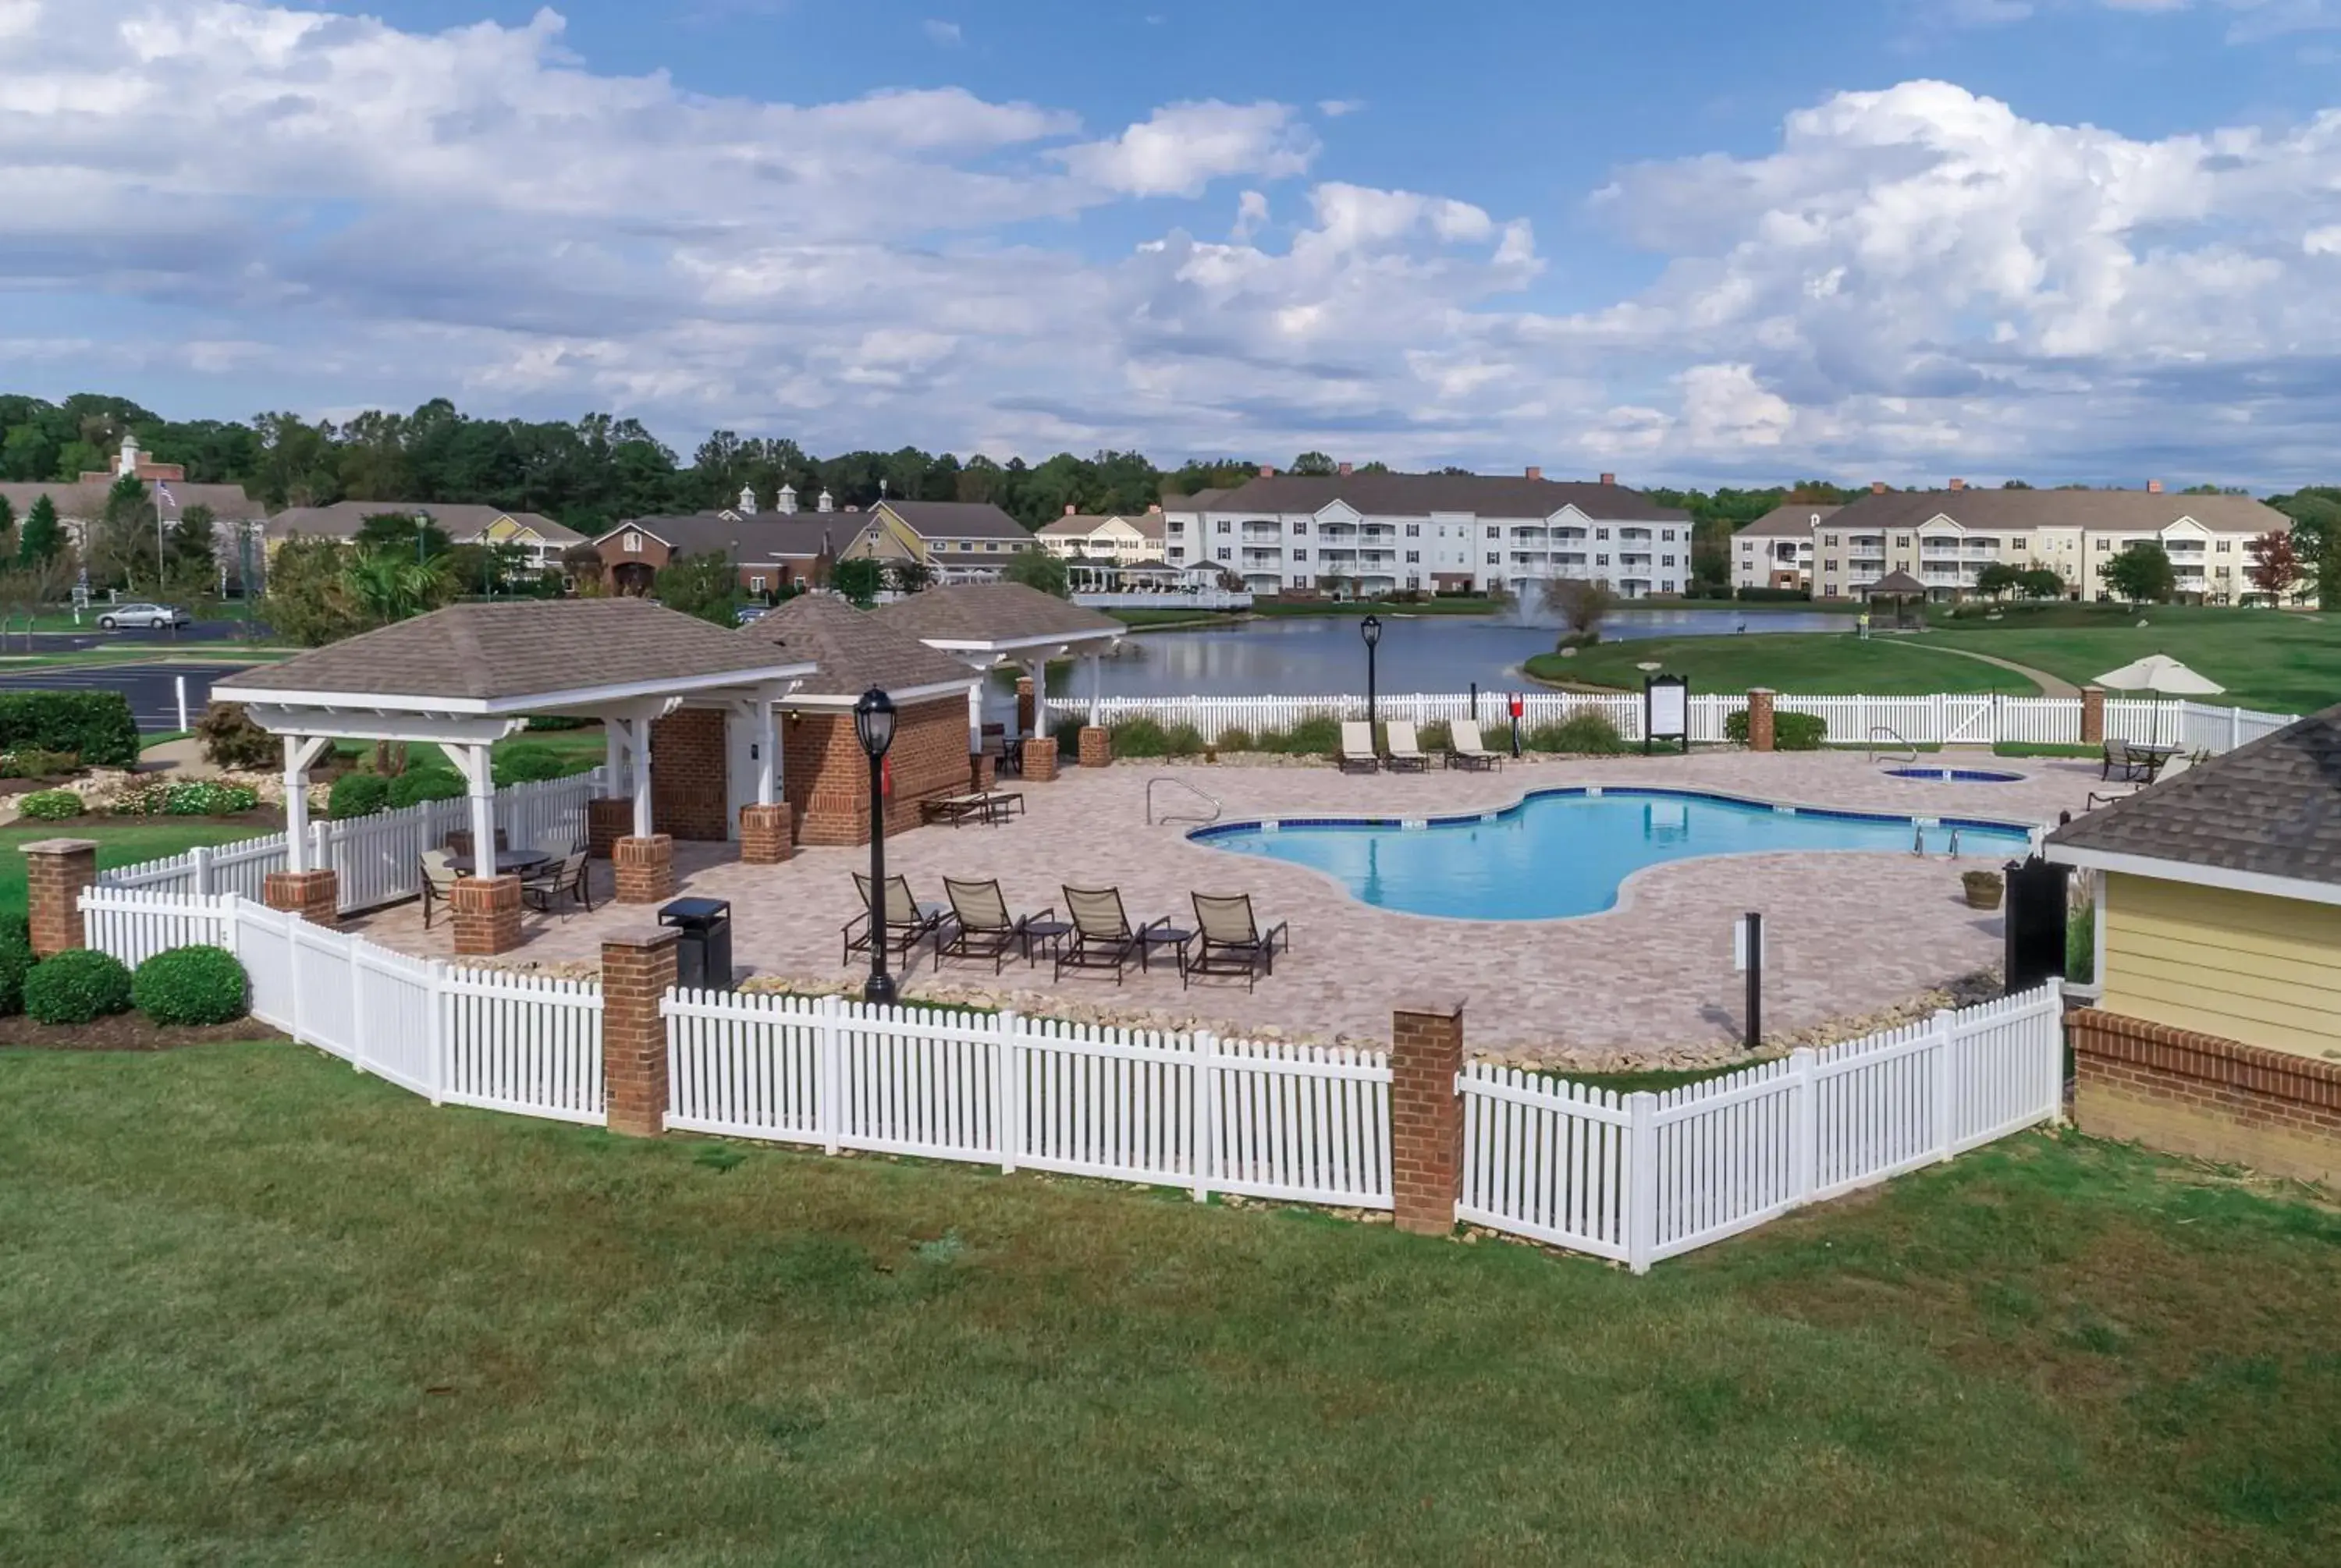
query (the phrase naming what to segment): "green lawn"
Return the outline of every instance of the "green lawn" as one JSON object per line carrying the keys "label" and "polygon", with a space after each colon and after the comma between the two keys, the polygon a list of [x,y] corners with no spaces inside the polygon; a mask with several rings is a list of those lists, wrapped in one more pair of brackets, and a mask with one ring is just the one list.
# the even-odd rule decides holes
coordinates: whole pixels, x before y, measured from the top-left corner
{"label": "green lawn", "polygon": [[1744,691],[1758,685],[1789,693],[1898,695],[1951,691],[2037,695],[2037,685],[2014,671],[1882,636],[1864,640],[1848,633],[1751,634],[1639,640],[1601,643],[1566,659],[1555,654],[1539,656],[1528,661],[1529,673],[1546,680],[1639,690],[1645,673],[1636,667],[1643,661],[1659,660],[1669,673],[1686,676],[1695,691]]}
{"label": "green lawn", "polygon": [[2012,659],[2080,684],[2133,660],[2157,652],[2167,653],[2229,689],[2226,700],[2269,711],[2308,713],[2341,700],[2341,618],[2305,613],[2175,606],[2132,608],[2068,604],[2036,613],[2010,608],[1997,623],[1965,619],[1940,622],[1928,640]]}
{"label": "green lawn", "polygon": [[[26,912],[26,886],[24,857],[16,850],[25,843],[63,837],[93,839],[100,845],[97,863],[101,869],[134,864],[179,854],[199,845],[214,845],[253,839],[269,829],[256,825],[118,819],[87,816],[61,822],[15,824],[0,829],[0,917],[20,917]],[[5,1037],[5,1020],[0,1020],[0,1037]]]}
{"label": "green lawn", "polygon": [[109,1057],[0,1051],[0,1562],[44,1563],[2321,1563],[2341,1559],[2341,1361],[2328,1328],[2341,1278],[2341,1218],[2117,1148],[2030,1135],[1635,1277],[1513,1245],[1423,1239],[1304,1212],[1223,1206],[1101,1184],[675,1138],[652,1142],[427,1104],[315,1055],[281,1044]]}

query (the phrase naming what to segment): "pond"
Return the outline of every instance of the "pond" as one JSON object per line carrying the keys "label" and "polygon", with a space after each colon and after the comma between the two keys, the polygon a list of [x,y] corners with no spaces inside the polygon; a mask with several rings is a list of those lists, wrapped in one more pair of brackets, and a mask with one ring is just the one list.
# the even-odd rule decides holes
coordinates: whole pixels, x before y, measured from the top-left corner
{"label": "pond", "polygon": [[[1103,670],[1104,693],[1110,696],[1322,694],[1363,690],[1365,659],[1357,616],[1328,615],[1247,620],[1222,628],[1134,633]],[[1475,683],[1486,690],[1521,686],[1520,664],[1529,657],[1553,650],[1558,626],[1496,617],[1412,616],[1386,613],[1378,654],[1378,688],[1387,693],[1462,692]],[[1847,629],[1847,617],[1815,610],[1743,612],[1721,608],[1619,610],[1601,625],[1604,640],[1688,636],[1837,631]],[[1068,668],[1052,678],[1052,693],[1074,695],[1078,676]]]}

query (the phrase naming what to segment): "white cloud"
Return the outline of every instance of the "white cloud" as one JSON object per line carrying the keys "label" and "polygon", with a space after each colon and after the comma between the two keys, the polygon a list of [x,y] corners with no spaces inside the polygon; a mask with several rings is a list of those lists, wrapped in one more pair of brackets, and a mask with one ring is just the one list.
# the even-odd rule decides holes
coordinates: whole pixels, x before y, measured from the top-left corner
{"label": "white cloud", "polygon": [[961,46],[965,43],[962,26],[958,23],[945,20],[929,19],[921,23],[922,30],[930,42],[940,47],[951,48]]}
{"label": "white cloud", "polygon": [[1320,114],[1329,119],[1341,118],[1361,111],[1368,106],[1363,99],[1330,98],[1319,101],[1317,107]]}
{"label": "white cloud", "polygon": [[1108,191],[1140,196],[1195,195],[1214,179],[1244,173],[1271,178],[1303,174],[1318,147],[1312,134],[1296,122],[1289,106],[1270,102],[1241,105],[1209,101],[1178,104],[1157,109],[1147,121],[1131,125],[1117,137],[1066,149],[1060,155],[1071,173]]}

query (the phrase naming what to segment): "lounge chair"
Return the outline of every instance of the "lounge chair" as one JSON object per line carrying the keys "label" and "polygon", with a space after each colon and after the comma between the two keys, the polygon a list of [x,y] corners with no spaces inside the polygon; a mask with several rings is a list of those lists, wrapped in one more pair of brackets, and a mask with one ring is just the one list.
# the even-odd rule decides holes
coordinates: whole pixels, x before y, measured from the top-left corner
{"label": "lounge chair", "polygon": [[946,912],[941,905],[922,904],[913,899],[905,877],[888,877],[885,885],[882,918],[874,917],[871,881],[864,873],[856,872],[852,876],[864,909],[842,928],[844,962],[851,963],[855,954],[870,954],[873,938],[882,945],[882,950],[902,958],[906,975],[913,961],[911,956],[919,943],[931,937],[937,938],[939,969],[942,919]]}
{"label": "lounge chair", "polygon": [[1502,757],[1486,749],[1479,725],[1476,719],[1455,720],[1450,727],[1450,744],[1445,759],[1448,766],[1474,770],[1500,769]]}
{"label": "lounge chair", "polygon": [[1341,735],[1340,766],[1342,772],[1374,772],[1380,770],[1380,761],[1374,744],[1371,723],[1360,721],[1343,721],[1340,726]]}
{"label": "lounge chair", "polygon": [[1420,749],[1415,726],[1411,721],[1394,720],[1386,725],[1387,749],[1385,766],[1393,771],[1427,771],[1428,759]]}
{"label": "lounge chair", "polygon": [[583,905],[588,913],[593,909],[590,894],[588,853],[573,849],[539,873],[522,881],[523,902],[534,901],[536,908],[548,914],[553,913],[555,900],[565,896]]}
{"label": "lounge chair", "polygon": [[1085,889],[1066,886],[1062,889],[1073,930],[1070,941],[1061,944],[1053,974],[1060,979],[1067,968],[1111,969],[1118,986],[1128,963],[1137,960],[1144,973],[1151,946],[1183,944],[1191,934],[1171,931],[1167,917],[1135,927],[1129,920],[1118,888]]}
{"label": "lounge chair", "polygon": [[1053,918],[1054,908],[1045,908],[1037,915],[1011,916],[998,881],[963,882],[946,878],[943,884],[955,922],[955,929],[939,949],[939,958],[945,957],[992,959],[998,976],[1011,949],[1020,948],[1029,962],[1031,956],[1031,925],[1036,920]]}
{"label": "lounge chair", "polygon": [[1272,975],[1274,958],[1280,947],[1290,951],[1289,926],[1281,921],[1262,932],[1256,920],[1249,895],[1212,896],[1198,893],[1191,895],[1200,930],[1194,952],[1184,966],[1183,976],[1241,974],[1246,979],[1249,992],[1260,974]]}
{"label": "lounge chair", "polygon": [[984,795],[981,792],[968,792],[962,794],[929,798],[919,802],[921,820],[931,822],[940,820],[948,821],[955,827],[972,818],[987,821],[991,820]]}
{"label": "lounge chair", "polygon": [[443,849],[425,850],[420,858],[421,888],[424,929],[429,930],[433,904],[448,902],[458,876],[453,868],[451,853]]}

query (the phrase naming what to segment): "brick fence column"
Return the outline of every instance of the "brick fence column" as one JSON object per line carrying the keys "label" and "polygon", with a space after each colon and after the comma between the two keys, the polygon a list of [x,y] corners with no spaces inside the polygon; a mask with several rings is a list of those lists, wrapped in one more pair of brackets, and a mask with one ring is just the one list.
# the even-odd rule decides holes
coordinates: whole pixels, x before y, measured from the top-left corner
{"label": "brick fence column", "polygon": [[1748,733],[1749,748],[1753,750],[1769,752],[1775,749],[1774,691],[1759,688],[1748,691]]}
{"label": "brick fence column", "polygon": [[618,839],[628,836],[633,832],[633,809],[631,798],[595,798],[587,801],[587,837],[589,854],[592,858],[605,860],[612,858],[613,848]]}
{"label": "brick fence column", "polygon": [[21,845],[26,864],[31,947],[36,958],[85,946],[85,925],[78,900],[82,890],[95,885],[97,844],[90,839],[55,839]]}
{"label": "brick fence column", "polygon": [[1044,737],[1028,737],[1021,751],[1021,776],[1026,782],[1051,782],[1059,777],[1060,756],[1058,737],[1053,733]]}
{"label": "brick fence column", "polygon": [[606,1125],[611,1131],[629,1136],[655,1136],[662,1133],[669,1098],[665,1023],[659,1011],[662,999],[677,979],[677,930],[653,928],[623,931],[605,939],[601,948],[603,1064]]}
{"label": "brick fence column", "polygon": [[991,753],[972,753],[970,759],[970,776],[971,791],[983,792],[991,790],[996,785],[998,759]]}
{"label": "brick fence column", "polygon": [[2083,687],[2081,693],[2082,707],[2080,740],[2083,745],[2099,745],[2105,739],[2105,713],[2106,693],[2103,688],[2092,685]]}
{"label": "brick fence column", "polygon": [[771,865],[785,862],[791,856],[792,845],[792,809],[785,801],[770,804],[748,804],[740,810],[740,858],[744,864]]}
{"label": "brick fence column", "polygon": [[655,834],[646,837],[627,837],[618,839],[613,847],[617,901],[629,904],[660,903],[672,897],[675,890],[672,836],[665,834]]}
{"label": "brick fence column", "polygon": [[1031,734],[1035,724],[1036,704],[1034,683],[1029,676],[1019,678],[1016,683],[1016,713],[1017,733],[1028,736]]}
{"label": "brick fence column", "polygon": [[455,954],[462,957],[490,957],[516,949],[522,943],[522,883],[517,876],[501,875],[488,878],[470,877],[456,880],[450,894]]}
{"label": "brick fence column", "polygon": [[1079,733],[1079,765],[1084,769],[1104,768],[1111,763],[1111,750],[1109,732],[1104,728],[1086,724]]}
{"label": "brick fence column", "polygon": [[298,872],[270,872],[264,877],[264,902],[271,908],[294,913],[308,923],[330,928],[338,927],[338,873],[331,868]]}
{"label": "brick fence column", "polygon": [[1392,1021],[1390,1107],[1395,1220],[1399,1228],[1416,1234],[1444,1235],[1452,1231],[1461,1179],[1463,1114],[1454,1082],[1463,1061],[1462,1003],[1410,1003],[1394,1010]]}

